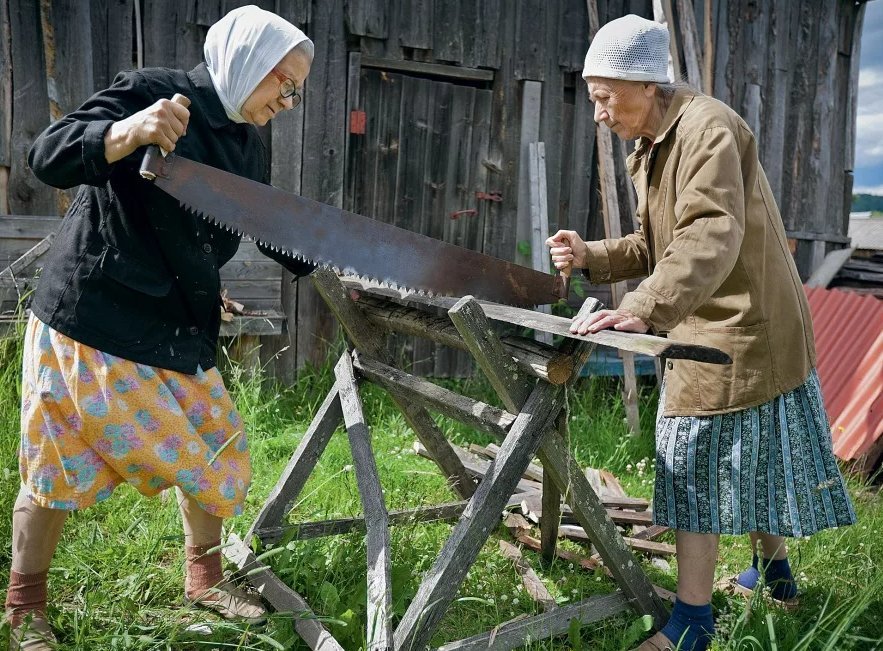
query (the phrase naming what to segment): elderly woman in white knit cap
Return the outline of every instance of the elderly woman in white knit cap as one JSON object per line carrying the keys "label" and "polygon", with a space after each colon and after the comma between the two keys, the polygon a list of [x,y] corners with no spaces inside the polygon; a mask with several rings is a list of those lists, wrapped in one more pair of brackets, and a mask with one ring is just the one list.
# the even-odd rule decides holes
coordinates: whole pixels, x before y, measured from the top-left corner
{"label": "elderly woman in white knit cap", "polygon": [[[59,188],[82,186],[65,217],[45,263],[27,327],[23,362],[20,461],[22,484],[13,515],[12,562],[5,610],[12,627],[12,649],[49,649],[54,637],[46,622],[46,576],[67,514],[108,498],[117,485],[126,482],[148,496],[175,485],[184,526],[186,557],[185,600],[232,618],[258,623],[266,613],[259,600],[223,580],[219,548],[223,518],[241,513],[251,477],[247,438],[215,363],[220,312],[218,268],[234,255],[240,239],[183,210],[178,203],[139,177],[139,165],[146,145],[158,145],[166,150],[256,180],[268,182],[268,160],[255,128],[297,105],[313,59],[313,44],[300,30],[274,14],[249,5],[232,11],[209,29],[204,50],[205,62],[188,72],[159,68],[120,72],[111,87],[97,93],[75,111],[54,123],[35,140],[28,163],[41,181]],[[280,259],[294,274],[308,274],[312,267]],[[179,93],[183,103],[169,101]]]}
{"label": "elderly woman in white knit cap", "polygon": [[685,360],[667,361],[656,428],[655,523],[675,529],[679,572],[677,602],[668,623],[639,649],[706,649],[714,630],[710,603],[720,534],[748,534],[763,560],[755,556],[752,568],[733,578],[728,587],[747,593],[764,584],[776,604],[795,605],[797,594],[783,537],[807,536],[825,528],[852,524],[856,518],[835,459],[816,372],[812,326],[804,292],[789,250],[780,214],[760,163],[755,138],[744,121],[725,104],[668,79],[669,34],[662,25],[630,14],[600,28],[587,53],[584,72],[595,121],[624,139],[638,140],[627,166],[637,191],[640,230],[623,238],[584,242],[575,231],[559,231],[547,241],[556,268],[579,267],[596,284],[647,276],[614,310],[603,310],[572,324],[570,330],[584,334],[608,328],[631,332],[667,333],[673,340],[716,347],[731,355],[732,365],[714,365]]}

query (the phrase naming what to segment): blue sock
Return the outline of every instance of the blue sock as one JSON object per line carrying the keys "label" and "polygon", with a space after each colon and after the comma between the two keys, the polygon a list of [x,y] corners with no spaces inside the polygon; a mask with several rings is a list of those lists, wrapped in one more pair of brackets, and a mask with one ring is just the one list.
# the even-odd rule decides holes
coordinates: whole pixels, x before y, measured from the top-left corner
{"label": "blue sock", "polygon": [[699,605],[691,605],[677,599],[675,605],[668,622],[661,632],[681,651],[705,651],[710,643],[714,633],[714,623],[710,603]]}
{"label": "blue sock", "polygon": [[770,589],[773,598],[780,600],[785,600],[794,598],[797,594],[797,586],[792,574],[788,560],[789,559],[785,558],[780,560],[768,559],[763,560],[765,583]]}
{"label": "blue sock", "polygon": [[752,561],[752,566],[739,574],[736,581],[741,586],[751,590],[754,590],[760,578],[760,572],[758,568],[759,561],[758,556],[754,553]]}

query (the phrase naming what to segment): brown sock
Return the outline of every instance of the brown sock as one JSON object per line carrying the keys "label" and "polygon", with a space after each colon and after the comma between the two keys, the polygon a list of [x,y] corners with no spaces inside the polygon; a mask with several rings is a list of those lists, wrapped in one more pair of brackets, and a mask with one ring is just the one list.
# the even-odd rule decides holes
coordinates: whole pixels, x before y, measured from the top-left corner
{"label": "brown sock", "polygon": [[47,583],[48,571],[31,574],[24,574],[11,570],[5,606],[10,625],[14,628],[20,624],[28,614],[35,612],[45,613],[47,605]]}
{"label": "brown sock", "polygon": [[[215,586],[223,580],[221,554],[219,550],[207,553],[211,549],[220,547],[221,540],[214,543],[203,545],[185,545],[186,557],[186,566],[185,593],[188,599],[198,598],[207,590]],[[211,599],[211,594],[206,596]]]}

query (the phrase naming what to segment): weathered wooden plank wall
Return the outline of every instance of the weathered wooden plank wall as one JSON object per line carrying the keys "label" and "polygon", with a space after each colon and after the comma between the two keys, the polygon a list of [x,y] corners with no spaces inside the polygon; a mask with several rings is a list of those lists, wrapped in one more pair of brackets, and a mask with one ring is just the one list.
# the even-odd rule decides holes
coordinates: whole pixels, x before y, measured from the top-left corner
{"label": "weathered wooden plank wall", "polygon": [[[802,276],[807,277],[828,251],[843,246],[851,198],[854,155],[854,99],[858,89],[852,74],[858,61],[864,3],[845,0],[821,3],[810,0],[773,0],[769,2],[747,2],[731,0],[714,0],[712,7],[715,34],[714,53],[715,61],[714,94],[745,116],[757,136],[762,161],[781,210],[785,226],[797,241],[796,257]],[[705,2],[695,1],[697,13]]]}
{"label": "weathered wooden plank wall", "polygon": [[[271,156],[272,181],[280,187],[511,260],[519,249],[519,202],[524,128],[545,143],[550,228],[569,226],[592,237],[602,237],[594,124],[580,73],[587,44],[587,0],[258,0],[259,6],[273,10],[304,29],[316,42],[316,60],[306,86],[304,107],[260,130]],[[796,256],[805,275],[822,254],[844,241],[851,188],[859,42],[863,4],[847,0],[820,3],[812,0],[670,0],[680,69],[686,74],[685,52],[713,69],[713,93],[741,113],[756,132],[763,162],[789,231],[797,238]],[[108,86],[118,70],[143,64],[190,68],[201,60],[202,41],[209,26],[229,10],[255,0],[94,0],[78,3],[62,0],[0,0],[0,213],[61,215],[70,196],[42,186],[27,169],[26,156],[33,139],[52,119],[72,109],[93,91]],[[267,266],[250,266],[236,291],[252,288],[254,306],[279,299],[289,319],[285,336],[264,343],[263,360],[280,379],[291,380],[299,366],[323,361],[329,344],[337,337],[334,321],[308,283],[272,277]],[[399,348],[418,371],[439,375],[463,374],[466,357],[402,338]],[[630,12],[652,18],[653,0],[596,0],[602,23]],[[633,196],[619,161],[622,231],[632,230]],[[524,88],[540,89],[539,107],[524,101]],[[257,287],[262,279],[278,285],[271,291]],[[683,28],[695,29],[686,48]]]}
{"label": "weathered wooden plank wall", "polygon": [[12,162],[11,148],[12,132],[12,70],[11,37],[9,14],[9,7],[7,2],[0,2],[0,214],[9,214],[8,195],[8,187],[9,173]]}
{"label": "weathered wooden plank wall", "polygon": [[93,86],[92,90],[108,87],[119,71],[137,67],[136,49],[132,46],[134,34],[134,3],[127,0],[90,0],[90,15],[92,43],[104,44],[104,47],[91,47]]}
{"label": "weathered wooden plank wall", "polygon": [[7,193],[10,212],[17,214],[55,214],[57,210],[54,190],[42,184],[31,174],[27,165],[27,154],[33,139],[49,124],[49,103],[42,40],[42,26],[39,0],[8,0],[8,26],[5,30],[10,34],[12,71],[11,95],[12,99],[12,124],[10,154],[10,167]]}
{"label": "weathered wooden plank wall", "polygon": [[[261,362],[267,373],[288,383],[296,377],[298,365],[298,334],[297,320],[299,291],[305,283],[301,284],[288,272],[283,270],[281,278],[281,303],[278,307],[287,317],[281,337],[264,338],[261,349]],[[271,181],[273,185],[287,191],[301,194],[302,158],[304,131],[304,110],[293,111],[275,120],[271,128]],[[279,15],[304,30],[309,19],[310,1],[291,1],[278,6]]]}

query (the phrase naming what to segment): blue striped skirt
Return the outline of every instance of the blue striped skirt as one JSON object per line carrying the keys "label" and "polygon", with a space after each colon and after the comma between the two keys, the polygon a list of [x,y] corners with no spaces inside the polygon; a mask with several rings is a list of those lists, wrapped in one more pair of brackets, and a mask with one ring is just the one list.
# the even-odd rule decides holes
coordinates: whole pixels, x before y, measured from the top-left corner
{"label": "blue striped skirt", "polygon": [[817,374],[814,369],[802,385],[761,405],[734,412],[705,417],[663,417],[665,385],[663,381],[656,427],[656,476],[654,494],[654,522],[671,528],[700,533],[744,534],[751,531],[791,537],[808,536],[820,530],[855,523],[855,513],[832,450],[832,441]]}

